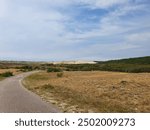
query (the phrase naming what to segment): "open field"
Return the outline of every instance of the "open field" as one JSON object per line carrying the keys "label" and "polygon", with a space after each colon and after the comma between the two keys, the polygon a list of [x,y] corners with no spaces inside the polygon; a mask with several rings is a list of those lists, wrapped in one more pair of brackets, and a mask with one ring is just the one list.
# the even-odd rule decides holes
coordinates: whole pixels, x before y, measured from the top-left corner
{"label": "open field", "polygon": [[63,72],[54,72],[48,73],[43,71],[32,75],[26,78],[23,83],[28,89],[36,93],[42,97],[45,101],[55,104],[62,110],[65,112],[150,112],[150,73],[128,73],[116,72],[94,71],[89,71],[83,72],[85,71]]}
{"label": "open field", "polygon": [[96,64],[71,64],[67,62],[60,64],[54,64],[50,62],[39,62],[17,61],[0,61],[0,80],[2,80],[8,76],[12,76],[4,73],[8,72],[12,72],[14,76],[19,73],[37,70],[41,71],[40,73],[34,74],[26,78],[23,83],[27,88],[41,96],[45,100],[52,103],[57,105],[62,111],[67,112],[150,112],[150,65],[150,56],[145,57],[133,58],[126,59],[107,61],[96,61]]}

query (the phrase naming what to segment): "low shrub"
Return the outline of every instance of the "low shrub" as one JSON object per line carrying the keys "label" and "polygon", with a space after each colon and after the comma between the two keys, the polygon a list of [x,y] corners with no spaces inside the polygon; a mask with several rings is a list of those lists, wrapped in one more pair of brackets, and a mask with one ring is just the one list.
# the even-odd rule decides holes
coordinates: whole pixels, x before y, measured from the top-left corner
{"label": "low shrub", "polygon": [[57,73],[57,77],[61,78],[62,76],[63,78],[63,73],[61,72],[62,73]]}
{"label": "low shrub", "polygon": [[47,72],[61,72],[63,71],[59,68],[49,68],[48,67]]}
{"label": "low shrub", "polygon": [[13,76],[13,73],[11,72],[6,72],[1,74],[0,75],[2,77],[9,77]]}

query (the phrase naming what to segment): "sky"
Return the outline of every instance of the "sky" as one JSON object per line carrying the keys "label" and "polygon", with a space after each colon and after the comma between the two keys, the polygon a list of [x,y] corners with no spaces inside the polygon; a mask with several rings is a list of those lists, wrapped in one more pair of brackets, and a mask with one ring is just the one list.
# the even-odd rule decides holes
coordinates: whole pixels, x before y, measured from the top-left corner
{"label": "sky", "polygon": [[0,0],[0,60],[22,60],[45,61],[57,61],[80,60],[105,60],[126,58],[133,57],[150,56],[150,0]]}

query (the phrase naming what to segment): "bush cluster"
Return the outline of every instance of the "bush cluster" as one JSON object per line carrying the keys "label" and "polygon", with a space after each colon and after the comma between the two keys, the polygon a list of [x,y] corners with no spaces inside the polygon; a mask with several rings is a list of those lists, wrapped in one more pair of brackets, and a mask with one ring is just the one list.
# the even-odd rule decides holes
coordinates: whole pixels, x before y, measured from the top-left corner
{"label": "bush cluster", "polygon": [[13,76],[13,73],[11,72],[4,72],[6,73],[1,73],[0,76],[3,77],[9,77]]}
{"label": "bush cluster", "polygon": [[110,63],[93,64],[86,64],[74,65],[76,64],[72,65],[65,65],[66,69],[64,70],[69,71],[112,71],[121,72],[136,73],[146,72],[150,72],[150,65],[133,64],[119,63],[112,63],[108,62]]}
{"label": "bush cluster", "polygon": [[49,68],[48,67],[47,72],[61,72],[63,71],[59,68]]}

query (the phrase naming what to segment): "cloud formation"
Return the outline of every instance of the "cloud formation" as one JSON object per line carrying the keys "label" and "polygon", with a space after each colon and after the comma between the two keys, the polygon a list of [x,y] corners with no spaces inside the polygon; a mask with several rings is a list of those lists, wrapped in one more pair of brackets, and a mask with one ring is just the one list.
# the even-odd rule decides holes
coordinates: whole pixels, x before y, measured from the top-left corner
{"label": "cloud formation", "polygon": [[131,57],[138,56],[143,56],[150,55],[150,23],[150,13],[149,8],[150,4],[149,0],[80,0],[20,0],[0,0],[0,60],[46,60],[50,61],[59,60],[105,60],[110,59]]}

